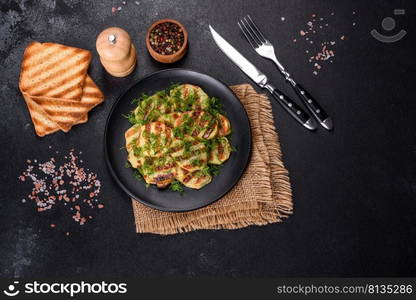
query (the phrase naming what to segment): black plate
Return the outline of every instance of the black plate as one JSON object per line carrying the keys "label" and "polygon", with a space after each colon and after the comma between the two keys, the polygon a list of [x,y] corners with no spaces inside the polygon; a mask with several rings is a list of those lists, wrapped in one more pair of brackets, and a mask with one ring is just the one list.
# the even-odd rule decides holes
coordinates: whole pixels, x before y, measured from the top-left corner
{"label": "black plate", "polygon": [[[236,184],[243,173],[249,161],[251,146],[251,134],[249,120],[245,109],[232,91],[221,82],[207,75],[186,69],[168,69],[151,74],[136,83],[117,99],[112,108],[108,117],[105,130],[105,158],[111,172],[116,181],[128,195],[146,205],[164,211],[187,211],[203,207],[212,203],[222,197]],[[214,96],[220,99],[227,116],[230,120],[233,132],[230,143],[238,150],[232,153],[229,160],[225,162],[218,176],[214,176],[212,182],[199,190],[186,188],[183,194],[166,189],[159,189],[152,185],[147,188],[144,182],[137,179],[133,176],[133,170],[124,166],[127,160],[127,151],[122,148],[125,144],[124,132],[131,126],[127,119],[122,116],[135,108],[131,101],[144,93],[150,94],[166,88],[173,83],[188,83],[200,86],[210,97]]]}

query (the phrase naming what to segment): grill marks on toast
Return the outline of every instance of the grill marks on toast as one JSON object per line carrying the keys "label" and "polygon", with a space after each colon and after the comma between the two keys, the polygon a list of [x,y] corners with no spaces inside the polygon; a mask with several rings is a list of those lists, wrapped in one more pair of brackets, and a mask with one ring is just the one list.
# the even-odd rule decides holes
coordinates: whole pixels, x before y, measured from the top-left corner
{"label": "grill marks on toast", "polygon": [[88,112],[97,105],[103,101],[104,97],[98,88],[89,76],[86,77],[85,89],[90,92],[86,96],[82,95],[81,101],[66,99],[61,99],[42,97],[32,97],[35,102],[41,106],[49,116],[51,120],[55,122],[63,132],[67,132],[76,124],[80,124],[77,122],[83,121]]}
{"label": "grill marks on toast", "polygon": [[[80,70],[75,73],[69,71],[66,77],[58,79],[56,78],[55,74],[52,74],[43,80],[51,82],[57,87],[50,91],[50,85],[42,83],[34,87],[30,93],[36,96],[43,96],[67,99],[75,100],[79,100],[78,95],[80,90],[82,96],[82,90],[85,78],[83,70]],[[62,72],[66,71],[63,68]]]}
{"label": "grill marks on toast", "polygon": [[20,79],[20,89],[24,92],[32,96],[39,96],[54,97],[73,100],[80,100],[83,93],[83,87],[86,76],[87,70],[91,60],[91,53],[86,50],[53,43],[42,43],[34,42],[27,47],[24,54],[21,70]]}
{"label": "grill marks on toast", "polygon": [[35,102],[27,95],[23,95],[31,117],[37,135],[42,137],[48,134],[54,133],[60,129],[58,125],[50,119],[47,113],[43,109],[40,105]]}

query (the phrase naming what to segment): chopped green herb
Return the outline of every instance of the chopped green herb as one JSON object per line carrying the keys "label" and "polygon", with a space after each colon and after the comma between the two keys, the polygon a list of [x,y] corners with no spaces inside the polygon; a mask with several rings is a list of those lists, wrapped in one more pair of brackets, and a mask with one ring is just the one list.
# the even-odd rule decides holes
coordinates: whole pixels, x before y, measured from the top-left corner
{"label": "chopped green herb", "polygon": [[213,176],[217,176],[219,174],[221,167],[221,165],[216,165],[210,164],[209,166],[210,170],[210,174]]}
{"label": "chopped green herb", "polygon": [[134,125],[135,124],[137,124],[136,118],[135,117],[134,112],[130,112],[126,115],[123,114],[122,116],[128,119],[129,122]]}
{"label": "chopped green herb", "polygon": [[180,192],[178,193],[182,194],[184,193],[184,188],[182,184],[177,180],[175,178],[175,181],[174,179],[170,185],[169,189],[176,192]]}
{"label": "chopped green herb", "polygon": [[176,88],[181,84],[179,83],[174,83],[170,85],[166,90],[166,94],[169,95],[172,90]]}
{"label": "chopped green herb", "polygon": [[192,142],[186,140],[183,142],[184,148],[184,154],[188,154],[190,153],[190,149],[192,145]]}
{"label": "chopped green herb", "polygon": [[208,165],[201,170],[204,175],[217,176],[219,174],[221,167],[221,165],[208,164]]}
{"label": "chopped green herb", "polygon": [[142,175],[139,170],[140,169],[135,169],[133,172],[133,174],[136,179],[141,181],[145,179],[143,177]]}
{"label": "chopped green herb", "polygon": [[133,150],[134,155],[137,156],[141,156],[143,152],[143,148],[136,146],[138,145],[133,144],[132,148]]}
{"label": "chopped green herb", "polygon": [[195,159],[191,161],[191,165],[194,166],[201,166],[203,163],[203,161],[199,159]]}
{"label": "chopped green herb", "polygon": [[184,133],[181,127],[176,127],[174,128],[173,129],[173,133],[176,138],[178,138],[183,139],[184,137]]}
{"label": "chopped green herb", "polygon": [[215,116],[216,116],[219,114],[225,114],[223,110],[222,105],[219,101],[219,99],[215,97],[211,97],[208,102],[209,102],[208,112]]}
{"label": "chopped green herb", "polygon": [[144,100],[150,97],[147,94],[143,93],[142,94],[139,98],[136,98],[131,101],[132,104],[136,104],[137,105]]}

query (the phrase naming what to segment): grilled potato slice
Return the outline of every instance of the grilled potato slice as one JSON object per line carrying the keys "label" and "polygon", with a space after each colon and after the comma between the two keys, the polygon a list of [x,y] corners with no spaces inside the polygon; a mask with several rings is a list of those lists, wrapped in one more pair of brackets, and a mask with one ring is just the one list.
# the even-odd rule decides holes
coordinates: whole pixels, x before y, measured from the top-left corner
{"label": "grilled potato slice", "polygon": [[139,102],[138,106],[134,111],[134,115],[137,121],[146,123],[154,121],[158,119],[160,115],[169,113],[173,111],[173,106],[170,102],[170,98],[159,93],[157,93],[148,97]]}
{"label": "grilled potato slice", "polygon": [[199,87],[194,85],[188,84],[182,84],[175,88],[170,91],[170,96],[174,105],[175,111],[183,111],[181,112],[192,110],[198,110],[198,111],[207,109],[209,106],[209,98],[207,94]]}
{"label": "grilled potato slice", "polygon": [[163,188],[167,186],[174,180],[176,176],[177,168],[174,160],[168,156],[163,157],[158,157],[154,158],[146,157],[140,169],[142,175],[147,184],[155,184],[158,188]]}
{"label": "grilled potato slice", "polygon": [[144,159],[144,157],[136,154],[135,153],[133,149],[132,150],[128,152],[128,158],[127,156],[128,161],[134,169],[135,167],[136,169],[141,167],[143,163]]}
{"label": "grilled potato slice", "polygon": [[176,162],[178,166],[190,172],[202,169],[207,165],[208,156],[207,151],[205,144],[187,135],[184,139],[174,139],[172,143],[170,148],[172,157]]}
{"label": "grilled potato slice", "polygon": [[160,157],[165,155],[168,153],[170,144],[173,138],[172,129],[165,124],[161,122],[153,122],[141,126],[141,131],[140,136],[138,139],[137,145],[144,156],[155,157]]}
{"label": "grilled potato slice", "polygon": [[218,135],[221,136],[226,136],[230,134],[231,132],[231,127],[229,119],[224,116],[220,114],[217,115],[218,125]]}
{"label": "grilled potato slice", "polygon": [[176,177],[178,181],[179,181],[187,187],[195,189],[200,189],[204,186],[211,182],[212,178],[210,175],[204,174],[201,170],[193,171],[195,172],[190,172],[186,170],[179,167],[177,169],[177,175]]}
{"label": "grilled potato slice", "polygon": [[227,138],[226,137],[222,137],[217,140],[216,140],[211,150],[209,157],[208,163],[213,164],[219,165],[226,161],[229,157],[231,153],[231,146]]}
{"label": "grilled potato slice", "polygon": [[126,147],[127,151],[129,151],[131,150],[133,145],[136,142],[140,135],[141,127],[140,125],[134,125],[128,129],[125,133]]}
{"label": "grilled potato slice", "polygon": [[183,133],[199,139],[211,139],[216,137],[218,133],[218,123],[216,119],[212,115],[207,112],[203,111],[189,111],[184,113],[183,113],[174,120],[173,127],[180,129]]}
{"label": "grilled potato slice", "polygon": [[177,120],[181,118],[183,113],[177,112],[172,112],[174,113],[164,114],[159,117],[157,121],[162,122],[174,128],[177,121]]}

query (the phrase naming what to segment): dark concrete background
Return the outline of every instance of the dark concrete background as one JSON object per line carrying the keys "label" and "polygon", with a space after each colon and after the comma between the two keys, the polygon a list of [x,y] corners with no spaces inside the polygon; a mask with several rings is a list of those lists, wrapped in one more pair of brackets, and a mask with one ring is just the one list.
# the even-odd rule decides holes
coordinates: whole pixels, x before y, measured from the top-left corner
{"label": "dark concrete background", "polygon": [[[138,1],[139,5],[129,0],[125,6],[119,1],[0,1],[0,86],[1,92],[0,127],[0,179],[0,277],[30,277],[105,276],[109,277],[204,276],[256,277],[273,276],[416,276],[416,196],[416,165],[414,78],[415,8],[414,1],[317,1],[297,0],[263,1]],[[130,201],[111,179],[104,163],[102,141],[106,117],[115,98],[134,81],[152,72],[169,67],[155,62],[146,53],[144,38],[148,26],[159,18],[170,17],[182,21],[189,31],[190,47],[188,55],[174,66],[189,68],[209,74],[231,85],[249,81],[217,48],[208,31],[209,22],[245,55],[269,75],[273,82],[289,94],[293,94],[271,63],[257,57],[240,34],[236,25],[237,19],[247,13],[251,14],[266,31],[277,47],[280,59],[303,85],[314,95],[334,118],[335,130],[332,134],[320,129],[314,133],[307,132],[295,122],[273,101],[273,107],[286,165],[290,171],[295,209],[294,215],[283,223],[232,231],[201,231],[171,236],[135,235]],[[106,94],[106,101],[91,112],[89,122],[73,128],[68,134],[58,133],[42,138],[35,136],[28,112],[18,88],[19,67],[24,48],[32,40],[57,42],[91,50],[94,56],[89,73]],[[95,219],[69,236],[49,227],[55,216],[35,214],[33,205],[19,201],[29,192],[17,180],[28,158],[48,159],[51,155],[50,145],[59,150],[66,151],[73,147],[82,152],[88,167],[98,173],[103,185],[100,199],[106,204]],[[137,48],[138,67],[132,76],[122,79],[116,79],[106,75],[97,59],[95,40],[99,32],[108,26],[121,26],[130,33]],[[344,35],[348,38],[338,44],[334,63],[327,66],[315,77],[305,54],[307,43],[291,41],[314,13],[329,19],[328,40]],[[368,32],[374,28],[381,30],[381,19],[391,15],[394,8],[406,8],[406,16],[396,17],[397,29],[406,29],[409,33],[403,40],[394,44],[383,44],[372,38]],[[123,8],[114,14],[110,11],[113,6]]]}

